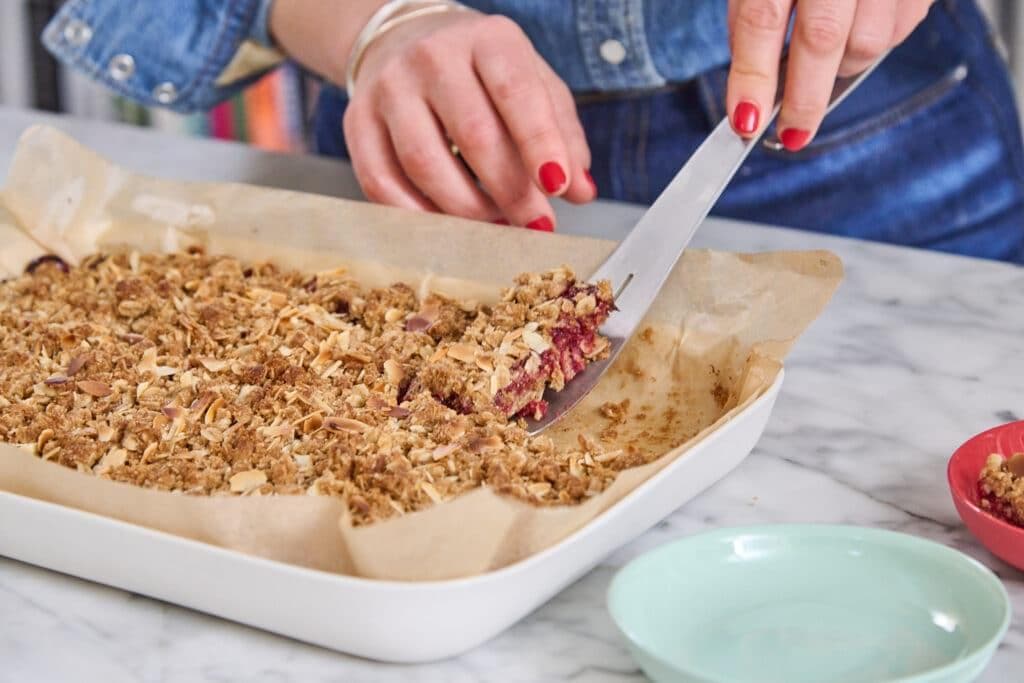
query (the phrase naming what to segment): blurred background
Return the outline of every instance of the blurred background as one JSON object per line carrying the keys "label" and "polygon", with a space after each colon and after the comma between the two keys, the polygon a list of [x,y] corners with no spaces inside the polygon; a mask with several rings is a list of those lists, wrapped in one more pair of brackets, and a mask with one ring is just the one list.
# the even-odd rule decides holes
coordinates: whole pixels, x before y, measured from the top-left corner
{"label": "blurred background", "polygon": [[[61,67],[43,48],[37,36],[65,0],[0,0],[0,106],[34,108],[95,119],[124,122],[192,135],[234,140],[277,151],[305,151],[309,117],[317,92],[317,82],[291,66],[280,68],[240,95],[207,113],[184,116],[161,110],[145,108],[110,93],[82,76]],[[1019,102],[1024,91],[1024,3],[1017,0],[980,0],[1001,40],[1004,51],[1016,81]]]}

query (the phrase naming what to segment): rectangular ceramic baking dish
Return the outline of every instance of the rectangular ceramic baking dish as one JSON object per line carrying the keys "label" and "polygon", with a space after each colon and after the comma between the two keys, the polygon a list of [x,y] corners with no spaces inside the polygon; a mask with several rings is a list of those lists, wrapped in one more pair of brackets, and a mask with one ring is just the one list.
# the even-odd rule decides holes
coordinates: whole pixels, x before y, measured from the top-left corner
{"label": "rectangular ceramic baking dish", "polygon": [[372,580],[328,573],[275,562],[47,502],[0,491],[0,555],[166,601],[346,653],[389,662],[423,662],[458,655],[494,637],[554,596],[623,544],[636,537],[731,471],[750,453],[765,428],[784,378],[781,371],[770,388],[750,405],[591,522],[552,547],[505,568],[474,577],[434,582],[404,582]]}

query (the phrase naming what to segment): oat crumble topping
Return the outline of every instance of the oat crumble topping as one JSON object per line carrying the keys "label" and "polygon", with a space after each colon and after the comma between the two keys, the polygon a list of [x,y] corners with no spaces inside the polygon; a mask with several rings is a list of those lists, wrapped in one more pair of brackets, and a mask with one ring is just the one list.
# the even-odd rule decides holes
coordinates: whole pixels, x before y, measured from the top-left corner
{"label": "oat crumble topping", "polygon": [[[92,256],[73,269],[54,258],[39,259],[23,276],[0,284],[0,441],[18,444],[46,460],[112,480],[191,494],[236,495],[300,494],[345,496],[357,525],[416,510],[485,484],[498,492],[539,504],[577,503],[607,488],[618,471],[647,461],[633,450],[608,450],[581,434],[577,449],[556,449],[549,437],[528,437],[518,415],[542,415],[544,387],[560,388],[587,364],[607,354],[607,343],[596,331],[613,307],[609,283],[583,284],[567,268],[520,276],[496,306],[469,305],[432,294],[422,300],[405,284],[376,289],[364,287],[340,270],[314,275],[192,251],[168,255],[113,254]],[[604,408],[611,429],[624,421],[629,401]]]}

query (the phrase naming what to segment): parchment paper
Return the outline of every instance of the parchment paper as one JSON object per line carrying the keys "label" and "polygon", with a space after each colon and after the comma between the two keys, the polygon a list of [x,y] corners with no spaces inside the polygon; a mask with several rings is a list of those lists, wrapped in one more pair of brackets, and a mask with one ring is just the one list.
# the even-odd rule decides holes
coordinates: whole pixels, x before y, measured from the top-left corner
{"label": "parchment paper", "polygon": [[[478,574],[515,562],[555,543],[591,520],[750,404],[771,385],[790,346],[827,303],[843,275],[839,259],[825,252],[744,255],[694,250],[685,254],[648,316],[649,332],[631,343],[595,393],[552,431],[557,444],[596,433],[608,425],[596,409],[603,401],[630,398],[633,415],[614,438],[659,456],[649,464],[622,472],[608,490],[577,506],[539,508],[481,489],[416,513],[362,527],[351,526],[343,500],[324,497],[204,498],[143,489],[101,479],[40,460],[16,447],[0,444],[0,488],[263,557],[329,571],[383,579],[430,580]],[[385,285],[400,280],[452,296],[489,301],[519,273],[570,264],[581,276],[593,271],[614,245],[604,241],[531,232],[323,197],[242,185],[170,182],[133,174],[112,165],[52,128],[36,127],[24,134],[0,199],[0,278],[20,274],[31,258],[54,252],[73,264],[92,252],[130,247],[145,251],[168,251],[199,243],[211,251],[313,271],[345,266],[369,285]]]}

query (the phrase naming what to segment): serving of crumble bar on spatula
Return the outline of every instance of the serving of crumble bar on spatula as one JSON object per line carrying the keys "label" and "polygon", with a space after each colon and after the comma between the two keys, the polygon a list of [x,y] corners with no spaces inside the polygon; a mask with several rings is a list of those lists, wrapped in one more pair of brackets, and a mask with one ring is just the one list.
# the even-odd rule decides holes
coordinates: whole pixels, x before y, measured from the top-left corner
{"label": "serving of crumble bar on spatula", "polygon": [[[720,122],[614,251],[590,278],[591,282],[610,282],[615,289],[615,310],[599,331],[608,343],[608,349],[601,359],[591,363],[559,391],[549,390],[543,401],[545,411],[526,416],[530,435],[537,434],[559,419],[592,391],[637,329],[665,282],[699,227],[759,138],[743,139],[732,130],[729,119]],[[837,79],[826,112],[826,116],[884,60],[884,55],[858,76]],[[767,121],[765,128],[772,123],[779,110],[785,82],[780,79],[776,104]],[[786,59],[779,68],[779,74],[786,74]]]}

